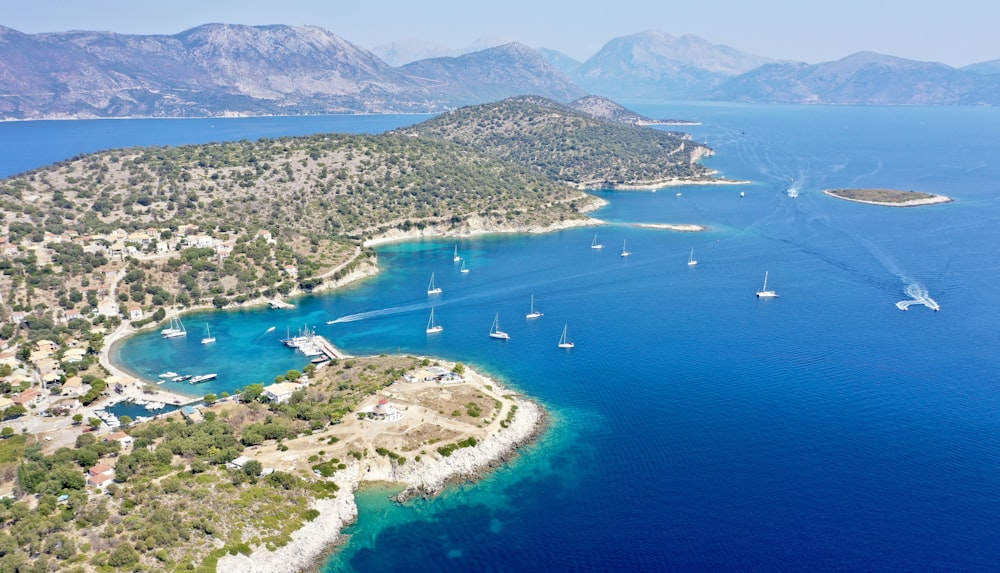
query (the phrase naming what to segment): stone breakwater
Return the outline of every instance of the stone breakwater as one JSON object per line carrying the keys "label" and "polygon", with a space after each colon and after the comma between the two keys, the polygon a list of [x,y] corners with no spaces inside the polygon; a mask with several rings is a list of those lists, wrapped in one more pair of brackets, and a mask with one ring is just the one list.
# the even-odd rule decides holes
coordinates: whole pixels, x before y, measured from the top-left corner
{"label": "stone breakwater", "polygon": [[292,534],[292,542],[272,552],[263,547],[256,547],[251,555],[228,555],[218,560],[217,569],[218,573],[284,573],[319,569],[319,563],[341,539],[341,530],[356,520],[358,511],[353,494],[363,482],[392,482],[404,484],[405,490],[396,497],[397,501],[404,501],[414,496],[432,496],[438,494],[450,484],[475,479],[510,459],[518,448],[532,441],[545,429],[544,412],[540,406],[528,400],[520,399],[516,401],[518,409],[509,426],[493,433],[479,441],[476,446],[456,450],[451,456],[438,458],[425,457],[419,462],[412,460],[401,466],[394,463],[375,463],[371,460],[356,461],[337,473],[331,478],[341,488],[335,498],[316,500],[312,505],[321,515]]}

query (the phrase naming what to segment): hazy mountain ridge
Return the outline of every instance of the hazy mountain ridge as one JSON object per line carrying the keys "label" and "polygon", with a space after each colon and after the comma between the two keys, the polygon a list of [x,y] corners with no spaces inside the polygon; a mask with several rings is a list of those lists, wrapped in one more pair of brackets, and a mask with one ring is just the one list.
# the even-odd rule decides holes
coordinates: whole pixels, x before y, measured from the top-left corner
{"label": "hazy mountain ridge", "polygon": [[863,52],[832,62],[813,64],[777,62],[688,35],[676,37],[655,30],[612,39],[599,52],[583,63],[550,48],[536,50],[515,42],[457,56],[428,58],[394,68],[370,51],[315,26],[254,26],[207,24],[173,35],[135,35],[80,31],[29,35],[0,25],[0,119],[135,117],[194,117],[236,115],[437,112],[529,93],[567,103],[590,93],[624,101],[663,101],[679,99],[798,103],[999,105],[1000,95],[1000,59],[959,68]]}
{"label": "hazy mountain ridge", "polygon": [[537,95],[560,101],[567,101],[581,97],[587,94],[553,67],[537,52],[522,44],[512,43],[456,57],[434,58],[411,63],[397,69],[409,80],[419,85],[430,94],[454,104],[466,104],[497,100],[524,94]]}
{"label": "hazy mountain ridge", "polygon": [[204,116],[228,114],[277,114],[434,111],[531,92],[567,101],[585,94],[531,49],[514,44],[466,55],[449,62],[433,60],[411,69],[391,67],[375,55],[323,29],[310,26],[252,26],[208,24],[170,36],[125,35],[101,32],[73,32],[31,35],[0,27],[0,117],[11,119],[64,117]]}
{"label": "hazy mountain ridge", "polygon": [[683,98],[702,98],[705,93],[732,77],[774,60],[741,52],[727,46],[713,44],[699,37],[690,35],[675,37],[659,31],[647,31],[641,33],[612,39],[596,54],[572,70],[568,70],[572,79],[587,91],[616,99],[628,99],[657,100]]}
{"label": "hazy mountain ridge", "polygon": [[870,52],[859,52],[839,60],[812,65],[801,63],[769,64],[732,79],[710,94],[710,99],[767,103],[806,103],[916,105],[942,104],[987,105],[1000,104],[1000,78],[968,72],[938,63],[916,61]]}

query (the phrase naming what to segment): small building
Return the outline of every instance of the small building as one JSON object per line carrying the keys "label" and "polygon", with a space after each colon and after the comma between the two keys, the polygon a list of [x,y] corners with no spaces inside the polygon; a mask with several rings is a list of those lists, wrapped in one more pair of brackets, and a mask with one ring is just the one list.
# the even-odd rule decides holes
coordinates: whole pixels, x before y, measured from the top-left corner
{"label": "small building", "polygon": [[132,447],[134,443],[134,438],[122,431],[118,431],[108,435],[104,439],[105,442],[118,441],[123,449],[127,449]]}
{"label": "small building", "polygon": [[268,386],[263,389],[263,395],[272,402],[281,403],[288,401],[294,392],[305,386],[295,383],[289,382],[283,382]]}
{"label": "small building", "polygon": [[242,455],[226,463],[227,468],[232,469],[238,470],[242,469],[247,462],[251,461],[251,458]]}
{"label": "small building", "polygon": [[105,475],[114,475],[114,468],[107,464],[103,463],[99,463],[92,467],[88,471],[88,475],[92,476]]}
{"label": "small building", "polygon": [[204,417],[200,411],[196,407],[192,406],[183,406],[180,410],[183,417],[188,421],[194,423],[198,423],[204,421]]}
{"label": "small building", "polygon": [[386,399],[380,399],[377,405],[373,406],[371,413],[373,418],[380,421],[392,422],[401,419],[403,416],[403,412],[399,410]]}
{"label": "small building", "polygon": [[102,474],[98,475],[88,476],[87,480],[87,484],[95,487],[102,490],[106,488],[108,484],[114,482],[114,475],[108,475]]}
{"label": "small building", "polygon": [[141,319],[143,316],[143,312],[141,306],[135,304],[127,306],[128,318],[133,320],[137,319]]}
{"label": "small building", "polygon": [[82,379],[80,376],[72,376],[62,385],[61,390],[62,395],[67,396],[80,396],[86,393]]}
{"label": "small building", "polygon": [[30,388],[23,391],[13,397],[12,399],[15,404],[25,407],[30,407],[36,405],[41,402],[42,395],[41,392],[34,388]]}

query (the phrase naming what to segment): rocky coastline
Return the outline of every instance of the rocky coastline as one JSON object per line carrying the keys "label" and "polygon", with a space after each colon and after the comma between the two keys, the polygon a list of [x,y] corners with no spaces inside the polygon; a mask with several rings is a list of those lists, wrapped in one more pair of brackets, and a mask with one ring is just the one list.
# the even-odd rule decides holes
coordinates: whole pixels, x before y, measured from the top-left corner
{"label": "rocky coastline", "polygon": [[[218,573],[287,573],[291,571],[316,571],[335,546],[342,542],[342,529],[357,520],[358,510],[353,494],[365,483],[392,483],[404,486],[403,491],[394,499],[400,503],[417,496],[434,497],[451,484],[476,479],[511,459],[519,449],[537,439],[546,428],[546,414],[537,403],[519,397],[515,402],[518,408],[508,427],[495,431],[472,447],[459,449],[447,457],[425,457],[419,462],[412,460],[401,466],[393,462],[375,460],[355,461],[329,478],[341,488],[335,498],[315,500],[311,507],[319,512],[319,516],[294,533],[290,543],[273,551],[257,546],[250,555],[227,555],[219,560],[217,568]],[[483,376],[482,380],[500,388],[495,381]]]}

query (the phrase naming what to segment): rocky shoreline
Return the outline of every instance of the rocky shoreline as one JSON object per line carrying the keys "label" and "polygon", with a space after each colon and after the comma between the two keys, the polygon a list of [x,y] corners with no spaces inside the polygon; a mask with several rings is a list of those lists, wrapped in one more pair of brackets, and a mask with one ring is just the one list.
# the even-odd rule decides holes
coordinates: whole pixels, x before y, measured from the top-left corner
{"label": "rocky shoreline", "polygon": [[[357,519],[358,509],[353,496],[363,482],[401,483],[405,489],[396,498],[399,503],[416,496],[434,497],[451,484],[475,479],[508,461],[518,449],[538,438],[547,426],[544,410],[537,404],[521,397],[515,401],[518,408],[509,426],[492,433],[474,446],[457,450],[447,457],[426,456],[419,462],[412,460],[401,466],[395,463],[377,463],[373,460],[356,461],[330,478],[341,489],[335,498],[316,500],[312,505],[321,515],[292,534],[292,542],[272,552],[264,547],[255,547],[251,555],[228,555],[218,560],[218,573],[281,573],[318,570],[324,560],[342,539],[342,529]],[[499,388],[497,382],[482,377],[491,384]]]}

